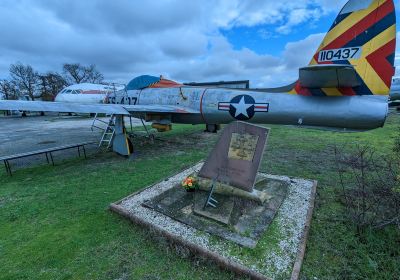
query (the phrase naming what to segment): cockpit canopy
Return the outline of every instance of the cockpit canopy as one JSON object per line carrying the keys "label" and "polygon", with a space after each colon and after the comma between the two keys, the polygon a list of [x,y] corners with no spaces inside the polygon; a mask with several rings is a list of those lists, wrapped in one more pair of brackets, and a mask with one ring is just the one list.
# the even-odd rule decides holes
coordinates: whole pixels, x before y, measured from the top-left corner
{"label": "cockpit canopy", "polygon": [[81,90],[65,89],[61,91],[60,94],[81,94],[82,92],[82,90]]}
{"label": "cockpit canopy", "polygon": [[162,88],[175,87],[179,87],[183,85],[171,80],[165,79],[161,76],[161,77],[152,76],[148,75],[142,75],[133,79],[127,84],[126,88],[127,92],[129,90],[140,90],[146,88]]}

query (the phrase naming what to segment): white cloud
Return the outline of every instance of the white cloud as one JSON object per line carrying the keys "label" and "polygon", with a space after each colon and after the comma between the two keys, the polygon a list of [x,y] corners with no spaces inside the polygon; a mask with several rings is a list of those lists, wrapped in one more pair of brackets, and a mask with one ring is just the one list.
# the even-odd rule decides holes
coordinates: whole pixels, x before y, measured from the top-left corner
{"label": "white cloud", "polygon": [[298,69],[300,67],[306,66],[310,61],[318,47],[322,41],[326,33],[319,33],[310,35],[304,39],[296,42],[290,42],[286,44],[283,57],[285,62],[288,69],[294,68]]}
{"label": "white cloud", "polygon": [[224,0],[222,1],[213,1],[216,9],[211,9],[210,13],[213,20],[218,27],[229,28],[236,26],[255,26],[263,24],[278,24],[277,30],[286,33],[293,27],[310,20],[317,20],[322,16],[334,11],[339,12],[339,8],[348,0],[331,1],[325,0],[300,0],[296,1],[288,0],[275,1],[255,0],[248,1],[232,0]]}
{"label": "white cloud", "polygon": [[297,26],[302,23],[311,21],[313,22],[317,21],[320,17],[322,13],[320,9],[316,9],[310,10],[302,8],[300,9],[295,9],[291,11],[290,12],[286,23],[280,26],[276,29],[279,33],[285,34],[289,34],[294,26]]}

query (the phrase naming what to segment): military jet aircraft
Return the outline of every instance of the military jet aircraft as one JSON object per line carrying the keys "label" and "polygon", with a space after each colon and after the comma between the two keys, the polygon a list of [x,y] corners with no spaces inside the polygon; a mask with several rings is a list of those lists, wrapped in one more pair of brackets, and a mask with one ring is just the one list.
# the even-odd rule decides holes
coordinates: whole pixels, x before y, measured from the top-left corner
{"label": "military jet aircraft", "polygon": [[170,129],[172,123],[206,124],[210,130],[216,129],[218,125],[238,120],[257,123],[310,126],[357,130],[367,130],[383,126],[388,112],[388,97],[394,72],[394,62],[396,43],[396,24],[394,0],[350,0],[345,4],[311,60],[308,66],[299,69],[299,78],[296,83],[284,87],[258,90],[186,86],[160,77],[140,76],[130,82],[122,93],[108,96],[108,104],[77,104],[58,102],[47,103],[43,102],[0,101],[0,109],[7,110],[52,111],[86,113],[107,113],[117,115],[116,132],[113,143],[113,150],[121,154],[129,154],[128,141],[124,132],[123,115],[132,115],[153,123],[156,128],[166,130]]}

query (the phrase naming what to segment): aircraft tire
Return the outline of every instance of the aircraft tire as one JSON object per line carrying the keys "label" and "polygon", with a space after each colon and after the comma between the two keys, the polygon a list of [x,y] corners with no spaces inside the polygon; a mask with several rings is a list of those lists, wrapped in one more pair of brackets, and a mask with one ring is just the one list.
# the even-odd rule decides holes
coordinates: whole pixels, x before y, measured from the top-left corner
{"label": "aircraft tire", "polygon": [[214,133],[218,133],[216,132],[220,129],[220,125],[218,124],[206,124],[206,127],[205,132]]}

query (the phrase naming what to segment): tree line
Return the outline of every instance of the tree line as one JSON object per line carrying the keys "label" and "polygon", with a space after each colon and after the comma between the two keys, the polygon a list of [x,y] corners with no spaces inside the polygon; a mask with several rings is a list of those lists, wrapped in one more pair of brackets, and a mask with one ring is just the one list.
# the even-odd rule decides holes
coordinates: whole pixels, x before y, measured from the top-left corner
{"label": "tree line", "polygon": [[63,65],[61,73],[51,71],[46,73],[39,73],[38,71],[34,70],[32,66],[23,64],[19,62],[11,65],[10,64],[9,73],[10,78],[0,80],[0,91],[3,95],[3,98],[8,100],[25,99],[34,100],[40,98],[47,101],[52,101],[57,94],[65,87],[73,84],[86,83],[102,83],[104,79],[103,74],[98,71],[95,65],[84,66],[79,63],[75,63],[71,64],[67,63]]}

